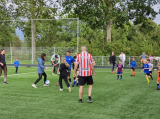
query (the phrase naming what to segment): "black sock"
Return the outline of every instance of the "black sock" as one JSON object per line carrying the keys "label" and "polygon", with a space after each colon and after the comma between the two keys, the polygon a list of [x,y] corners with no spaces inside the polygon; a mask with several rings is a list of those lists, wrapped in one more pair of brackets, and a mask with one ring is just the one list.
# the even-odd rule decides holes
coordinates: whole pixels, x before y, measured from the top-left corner
{"label": "black sock", "polygon": [[149,76],[153,79],[152,75]]}
{"label": "black sock", "polygon": [[119,74],[117,77],[119,78]]}
{"label": "black sock", "polygon": [[79,99],[79,101],[82,101],[82,99]]}
{"label": "black sock", "polygon": [[122,76],[121,74],[121,78],[122,80]]}
{"label": "black sock", "polygon": [[71,82],[71,78],[69,78],[70,83]]}
{"label": "black sock", "polygon": [[88,96],[89,99],[91,99],[91,96]]}
{"label": "black sock", "polygon": [[74,81],[76,78],[77,77],[74,77]]}

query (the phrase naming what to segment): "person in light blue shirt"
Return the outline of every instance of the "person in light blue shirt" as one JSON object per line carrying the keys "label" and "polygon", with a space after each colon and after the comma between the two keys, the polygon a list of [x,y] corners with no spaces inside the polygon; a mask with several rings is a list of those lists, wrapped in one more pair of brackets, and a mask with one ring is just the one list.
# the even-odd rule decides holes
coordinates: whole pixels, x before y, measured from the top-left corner
{"label": "person in light blue shirt", "polygon": [[37,88],[36,84],[42,79],[42,76],[44,76],[44,85],[42,86],[49,86],[45,84],[47,77],[46,72],[45,74],[44,69],[48,70],[48,69],[46,66],[45,68],[44,61],[46,57],[46,54],[44,53],[40,55],[42,56],[37,59],[38,63],[37,71],[38,73],[39,78],[36,80],[34,84],[32,84],[32,87]]}
{"label": "person in light blue shirt", "polygon": [[18,62],[18,58],[17,57],[15,63],[14,61],[14,65],[16,69],[15,75],[16,73],[17,75],[18,69],[18,68],[20,65],[19,60]]}
{"label": "person in light blue shirt", "polygon": [[130,64],[131,68],[131,76],[135,76],[135,74],[136,62],[134,58],[133,58]]}
{"label": "person in light blue shirt", "polygon": [[143,62],[146,58],[147,57],[149,56],[147,55],[143,52],[143,54],[139,56],[142,57],[141,62],[141,68],[143,64]]}
{"label": "person in light blue shirt", "polygon": [[65,58],[66,58],[66,62],[70,65],[68,68],[68,72],[67,75],[70,82],[70,85],[72,85],[70,74],[71,73],[71,64],[75,62],[74,58],[71,56],[70,55],[70,51],[67,51]]}

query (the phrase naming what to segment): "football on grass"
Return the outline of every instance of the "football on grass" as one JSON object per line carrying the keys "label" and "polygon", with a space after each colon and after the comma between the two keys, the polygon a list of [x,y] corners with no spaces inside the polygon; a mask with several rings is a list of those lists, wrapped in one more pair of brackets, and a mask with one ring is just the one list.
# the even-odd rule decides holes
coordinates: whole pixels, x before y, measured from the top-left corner
{"label": "football on grass", "polygon": [[47,85],[51,84],[50,83],[49,79],[48,81],[47,79],[45,83],[47,84],[45,85]]}

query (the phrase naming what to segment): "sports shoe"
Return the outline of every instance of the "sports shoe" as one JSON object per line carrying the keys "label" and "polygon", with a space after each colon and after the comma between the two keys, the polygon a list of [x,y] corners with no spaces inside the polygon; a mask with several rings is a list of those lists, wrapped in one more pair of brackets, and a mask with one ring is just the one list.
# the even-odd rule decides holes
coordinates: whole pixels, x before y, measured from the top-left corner
{"label": "sports shoe", "polygon": [[54,75],[54,73],[51,74]]}
{"label": "sports shoe", "polygon": [[33,89],[34,88],[36,88],[38,87],[34,84],[32,84]]}
{"label": "sports shoe", "polygon": [[6,82],[2,83],[5,84],[9,84]]}
{"label": "sports shoe", "polygon": [[150,84],[150,82],[149,80],[147,84]]}
{"label": "sports shoe", "polygon": [[118,77],[117,80],[119,79]]}
{"label": "sports shoe", "polygon": [[131,77],[133,76],[132,74]]}
{"label": "sports shoe", "polygon": [[42,86],[50,86],[46,84],[45,84]]}
{"label": "sports shoe", "polygon": [[88,101],[90,103],[94,102],[92,100],[88,98],[87,102]]}
{"label": "sports shoe", "polygon": [[57,74],[60,75],[60,73]]}
{"label": "sports shoe", "polygon": [[69,92],[71,92],[71,88],[70,87],[68,88]]}
{"label": "sports shoe", "polygon": [[80,85],[76,84],[77,87]]}
{"label": "sports shoe", "polygon": [[60,91],[62,91],[64,90],[60,88]]}
{"label": "sports shoe", "polygon": [[57,83],[56,86],[59,86],[61,84]]}
{"label": "sports shoe", "polygon": [[120,79],[121,81],[123,80],[121,79]]}
{"label": "sports shoe", "polygon": [[82,100],[77,101],[80,103],[82,103]]}

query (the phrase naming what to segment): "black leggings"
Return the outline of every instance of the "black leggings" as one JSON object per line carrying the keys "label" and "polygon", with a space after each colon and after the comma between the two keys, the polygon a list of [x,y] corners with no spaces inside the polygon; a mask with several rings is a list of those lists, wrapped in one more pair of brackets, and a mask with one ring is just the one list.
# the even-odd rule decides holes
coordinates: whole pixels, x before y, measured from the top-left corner
{"label": "black leggings", "polygon": [[18,67],[16,67],[16,74],[18,70]]}
{"label": "black leggings", "polygon": [[34,84],[37,84],[42,78],[42,74],[44,77],[44,84],[45,84],[47,77],[46,73],[45,72],[43,73],[38,73],[39,78],[36,80]]}
{"label": "black leggings", "polygon": [[70,83],[69,85],[67,78],[67,75],[64,75],[60,74],[59,82],[60,84],[60,88],[63,89],[62,82],[62,80],[63,78],[68,88],[70,87]]}
{"label": "black leggings", "polygon": [[2,73],[2,68],[4,72],[4,83],[6,81],[7,77],[7,66],[5,65],[6,66],[1,66],[0,64],[0,77]]}

